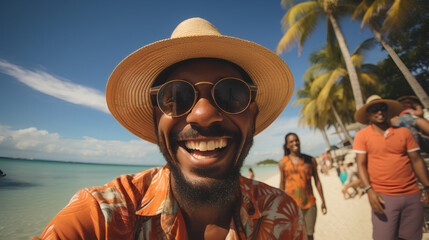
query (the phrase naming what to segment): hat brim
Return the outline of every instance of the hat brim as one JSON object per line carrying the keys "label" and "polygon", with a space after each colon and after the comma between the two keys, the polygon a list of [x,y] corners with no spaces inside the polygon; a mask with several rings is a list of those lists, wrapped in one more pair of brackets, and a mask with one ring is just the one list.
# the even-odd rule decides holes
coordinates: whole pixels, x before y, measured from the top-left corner
{"label": "hat brim", "polygon": [[124,59],[114,70],[109,78],[106,90],[106,99],[109,110],[119,123],[136,136],[153,143],[157,142],[155,126],[153,115],[153,108],[150,98],[150,89],[157,76],[166,68],[177,62],[194,58],[219,58],[235,63],[246,71],[258,88],[255,100],[258,106],[259,110],[255,125],[255,136],[271,124],[282,112],[292,97],[294,86],[292,74],[285,62],[276,54],[264,47],[252,42],[228,36],[194,36],[162,40],[141,48]]}
{"label": "hat brim", "polygon": [[388,108],[387,113],[387,118],[389,119],[393,117],[398,115],[403,109],[403,107],[398,101],[385,99],[378,99],[380,100],[375,100],[362,106],[357,112],[356,110],[355,117],[356,121],[357,121],[363,124],[367,124],[370,122],[369,121],[367,117],[367,108],[375,104],[379,103],[383,103],[387,104]]}

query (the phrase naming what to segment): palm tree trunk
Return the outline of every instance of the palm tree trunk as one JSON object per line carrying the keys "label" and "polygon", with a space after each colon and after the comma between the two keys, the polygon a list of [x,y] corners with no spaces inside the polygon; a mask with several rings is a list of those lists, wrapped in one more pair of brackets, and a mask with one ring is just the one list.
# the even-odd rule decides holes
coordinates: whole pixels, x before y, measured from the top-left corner
{"label": "palm tree trunk", "polygon": [[338,135],[341,141],[343,141],[344,140],[341,134],[338,129],[338,126],[335,124],[333,124],[334,127],[336,132]]}
{"label": "palm tree trunk", "polygon": [[324,127],[319,128],[320,132],[321,131],[326,143],[326,145],[327,143],[329,150],[331,145],[329,139],[325,130]]}
{"label": "palm tree trunk", "polygon": [[427,94],[403,62],[391,46],[385,41],[380,32],[371,27],[370,29],[371,29],[374,35],[380,42],[383,46],[404,76],[407,81],[418,98],[425,108],[429,109],[429,98]]}
{"label": "palm tree trunk", "polygon": [[331,106],[334,113],[334,115],[337,121],[345,135],[347,139],[351,144],[352,146],[353,144],[353,139],[351,137],[349,133],[345,127],[340,117],[339,116],[338,112],[337,112],[335,107],[331,102]]}
{"label": "palm tree trunk", "polygon": [[356,70],[352,62],[350,54],[348,49],[343,35],[335,18],[332,14],[328,13],[327,14],[332,25],[343,56],[345,62],[352,88],[356,106],[356,110],[358,110],[362,105],[363,107],[363,99],[361,90]]}

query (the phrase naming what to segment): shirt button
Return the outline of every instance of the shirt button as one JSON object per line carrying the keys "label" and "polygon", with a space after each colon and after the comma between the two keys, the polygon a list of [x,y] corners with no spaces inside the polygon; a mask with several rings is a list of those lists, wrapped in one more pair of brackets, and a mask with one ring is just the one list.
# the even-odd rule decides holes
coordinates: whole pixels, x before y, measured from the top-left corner
{"label": "shirt button", "polygon": [[248,214],[253,215],[255,213],[255,209],[253,207],[248,209]]}

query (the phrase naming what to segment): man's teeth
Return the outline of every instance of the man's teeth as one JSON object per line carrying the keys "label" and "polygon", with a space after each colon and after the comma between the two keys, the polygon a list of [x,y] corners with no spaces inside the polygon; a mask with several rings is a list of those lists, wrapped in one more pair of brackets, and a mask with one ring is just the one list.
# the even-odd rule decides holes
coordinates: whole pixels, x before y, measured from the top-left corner
{"label": "man's teeth", "polygon": [[198,141],[186,141],[185,146],[186,144],[186,148],[193,150],[204,151],[211,151],[219,148],[223,148],[226,147],[227,143],[227,140],[225,139],[218,139],[218,140]]}

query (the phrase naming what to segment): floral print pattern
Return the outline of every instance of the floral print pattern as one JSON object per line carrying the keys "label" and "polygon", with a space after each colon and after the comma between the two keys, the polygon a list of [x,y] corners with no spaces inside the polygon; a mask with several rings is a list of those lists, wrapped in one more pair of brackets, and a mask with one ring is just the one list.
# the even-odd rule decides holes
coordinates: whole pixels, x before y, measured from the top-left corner
{"label": "floral print pattern", "polygon": [[[86,188],[78,192],[69,203],[51,222],[39,238],[33,238],[33,240],[42,239],[187,239],[185,222],[179,207],[170,190],[170,169],[165,165],[163,168],[156,168],[133,175],[124,175],[103,186]],[[292,198],[283,191],[260,182],[241,177],[241,202],[232,215],[229,232],[226,238],[230,240],[241,239],[304,239],[306,236],[303,225],[303,218],[299,207]]]}

